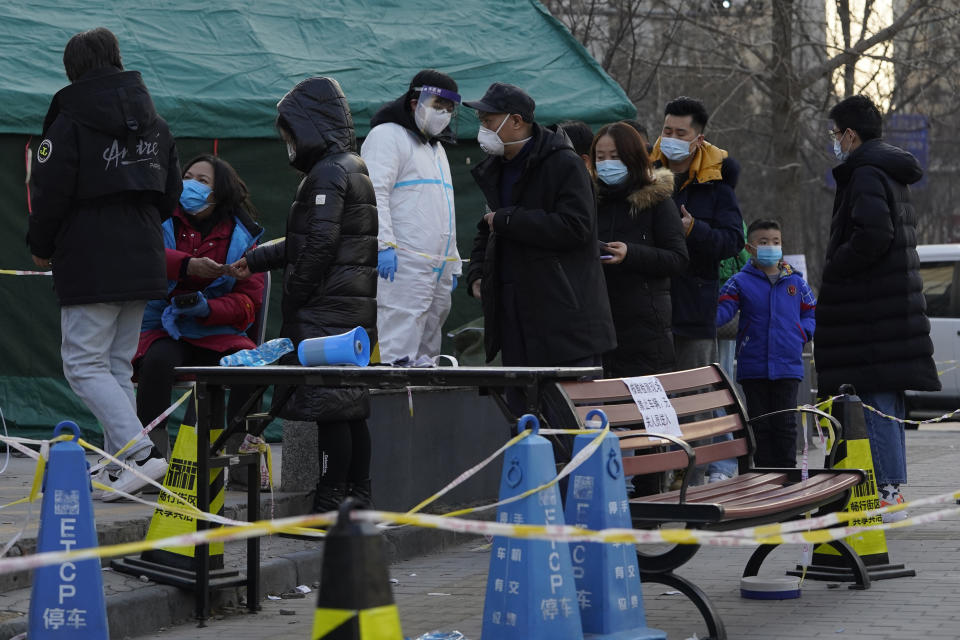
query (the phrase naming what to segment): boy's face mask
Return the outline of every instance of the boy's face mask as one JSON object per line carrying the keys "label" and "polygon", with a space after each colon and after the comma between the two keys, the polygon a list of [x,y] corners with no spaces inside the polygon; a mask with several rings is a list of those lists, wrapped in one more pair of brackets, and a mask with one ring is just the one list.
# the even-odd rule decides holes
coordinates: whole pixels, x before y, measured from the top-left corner
{"label": "boy's face mask", "polygon": [[777,266],[782,258],[782,247],[778,245],[761,245],[756,248],[756,257],[758,265],[765,267]]}

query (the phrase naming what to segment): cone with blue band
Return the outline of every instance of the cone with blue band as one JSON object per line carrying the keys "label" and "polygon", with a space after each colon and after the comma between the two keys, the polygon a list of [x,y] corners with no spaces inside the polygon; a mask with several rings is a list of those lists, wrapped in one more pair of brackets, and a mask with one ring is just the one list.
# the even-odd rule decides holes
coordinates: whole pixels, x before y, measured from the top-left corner
{"label": "cone with blue band", "polygon": [[[100,561],[95,558],[41,567],[34,571],[29,613],[28,633],[31,640],[53,640],[61,638],[108,639],[109,635]],[[51,448],[45,476],[37,552],[76,550],[98,546],[91,494],[89,469],[83,448],[74,441],[81,436],[76,423],[64,421],[58,424],[54,431],[54,437],[67,433],[74,434],[74,440],[55,442]]]}
{"label": "cone with blue band", "polygon": [[[512,538],[497,536],[493,540],[482,624],[481,640],[577,640],[583,637],[569,547],[565,542]],[[501,501],[521,494],[548,482],[557,475],[552,444],[538,433],[539,423],[533,415],[525,415],[519,421],[518,430],[532,429],[533,433],[509,449],[504,462],[499,495]],[[497,522],[536,525],[564,525],[564,518],[558,487],[555,485],[497,509]]]}
{"label": "cone with blue band", "polygon": [[[609,544],[576,542],[571,544],[573,569],[585,639],[599,640],[666,640],[665,632],[647,627],[638,564],[634,545],[625,543]],[[604,438],[596,452],[577,468],[568,484],[565,516],[568,524],[593,530],[632,527],[618,437],[609,432]],[[603,429],[607,424],[607,417],[602,411],[594,410],[587,414],[586,424]],[[588,431],[574,439],[574,456],[592,442],[596,436],[595,432]]]}

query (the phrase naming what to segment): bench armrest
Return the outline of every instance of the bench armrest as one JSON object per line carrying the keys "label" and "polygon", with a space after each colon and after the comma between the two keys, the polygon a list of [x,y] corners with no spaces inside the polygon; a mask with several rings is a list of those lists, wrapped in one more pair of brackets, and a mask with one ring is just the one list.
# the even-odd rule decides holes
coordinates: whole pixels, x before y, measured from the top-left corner
{"label": "bench armrest", "polygon": [[684,503],[690,478],[692,477],[696,463],[696,454],[693,448],[684,440],[678,437],[664,434],[643,433],[641,434],[633,434],[629,437],[644,437],[661,439],[666,440],[676,445],[684,451],[688,459],[688,463],[683,481],[682,482],[679,497],[679,502]]}

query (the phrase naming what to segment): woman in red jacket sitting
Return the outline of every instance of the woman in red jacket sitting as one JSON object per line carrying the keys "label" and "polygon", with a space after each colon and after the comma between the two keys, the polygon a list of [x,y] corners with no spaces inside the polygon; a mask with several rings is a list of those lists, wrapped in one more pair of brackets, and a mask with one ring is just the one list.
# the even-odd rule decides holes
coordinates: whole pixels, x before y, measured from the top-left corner
{"label": "woman in red jacket sitting", "polygon": [[[147,426],[170,405],[176,367],[216,365],[222,356],[256,346],[246,333],[253,323],[263,300],[264,278],[262,273],[242,281],[231,277],[224,266],[234,262],[255,245],[264,230],[253,219],[255,212],[247,188],[230,164],[216,156],[202,155],[187,163],[183,176],[183,190],[178,207],[171,218],[163,223],[168,285],[168,299],[151,301],[145,311],[138,349],[133,361],[138,373],[137,414],[142,423]],[[165,456],[171,447],[164,422],[151,432],[151,438]],[[228,415],[232,416],[248,392],[235,387],[230,394]]]}

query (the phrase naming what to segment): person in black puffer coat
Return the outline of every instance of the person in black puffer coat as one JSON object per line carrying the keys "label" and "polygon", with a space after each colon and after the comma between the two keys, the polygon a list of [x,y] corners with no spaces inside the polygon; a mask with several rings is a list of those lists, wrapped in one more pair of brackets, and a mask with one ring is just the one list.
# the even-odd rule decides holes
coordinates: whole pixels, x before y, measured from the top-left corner
{"label": "person in black puffer coat", "polygon": [[[855,95],[837,104],[829,114],[834,123],[835,154],[843,163],[833,169],[837,188],[816,317],[817,329],[814,352],[820,395],[834,395],[842,384],[852,384],[863,402],[901,420],[905,415],[904,390],[939,391],[941,387],[934,360],[916,244],[917,213],[910,201],[909,185],[921,180],[922,170],[916,159],[909,153],[882,141],[882,115],[868,98]],[[882,506],[903,502],[898,486],[907,480],[904,424],[864,411]]]}
{"label": "person in black puffer coat", "polygon": [[[285,240],[254,249],[232,267],[238,275],[284,267],[281,336],[290,338],[296,345],[308,338],[341,334],[361,325],[370,336],[371,344],[376,342],[377,239],[378,223],[375,194],[364,163],[356,151],[356,140],[349,105],[337,81],[319,76],[302,81],[281,99],[278,105],[277,127],[286,142],[291,165],[305,174],[288,216]],[[313,507],[318,513],[333,510],[350,494],[369,506],[371,499],[369,471],[371,445],[366,420],[369,414],[368,390],[358,388],[300,387],[278,412],[282,418],[318,422],[320,477]],[[285,355],[279,364],[298,364],[296,353]],[[286,395],[280,387],[274,393],[275,402]]]}
{"label": "person in black puffer coat", "polygon": [[640,135],[627,124],[618,123],[602,127],[590,148],[591,171],[598,179],[598,230],[607,289],[617,337],[617,348],[603,355],[606,377],[629,377],[671,371],[675,361],[671,327],[670,279],[683,273],[688,263],[688,253],[680,217],[672,198],[674,183],[673,173],[666,169],[653,170]]}
{"label": "person in black puffer coat", "polygon": [[[65,379],[103,427],[104,448],[135,467],[122,470],[112,462],[95,479],[125,493],[137,493],[149,479],[162,479],[168,467],[164,457],[142,433],[143,425],[136,415],[131,361],[137,348],[141,322],[147,301],[166,297],[167,286],[162,222],[172,215],[182,189],[176,146],[167,124],[159,115],[139,72],[123,70],[118,40],[112,32],[102,27],[74,35],[64,48],[63,63],[70,83],[54,96],[43,124],[43,139],[37,149],[30,180],[33,206],[27,240],[36,266],[53,269],[53,284],[61,306],[61,352]],[[121,493],[96,491],[95,495],[109,501],[121,498]]]}

